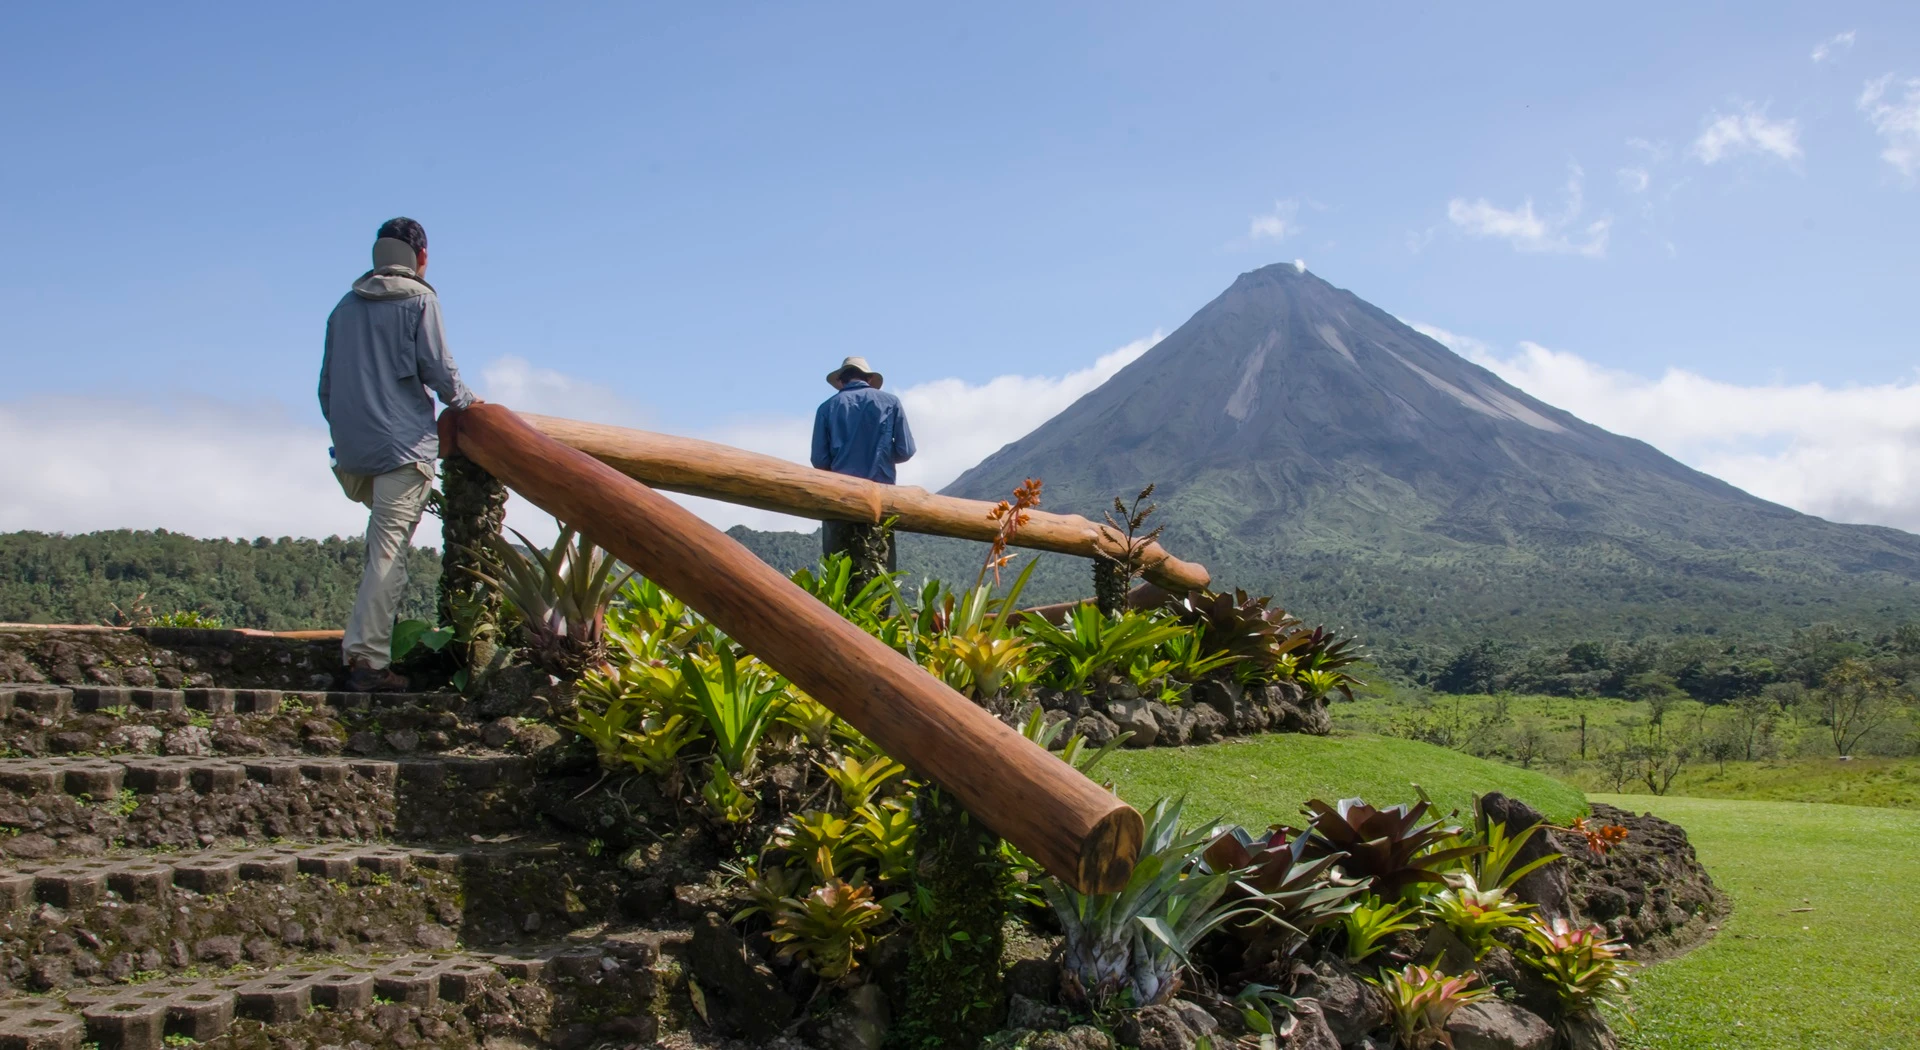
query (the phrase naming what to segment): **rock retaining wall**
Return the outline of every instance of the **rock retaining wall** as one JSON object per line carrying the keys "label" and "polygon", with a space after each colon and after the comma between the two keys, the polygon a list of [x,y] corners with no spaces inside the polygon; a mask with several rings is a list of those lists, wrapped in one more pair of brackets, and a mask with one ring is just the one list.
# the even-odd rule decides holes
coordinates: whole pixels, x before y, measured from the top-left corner
{"label": "rock retaining wall", "polygon": [[1023,722],[1035,703],[1048,712],[1048,721],[1066,721],[1092,744],[1100,747],[1122,732],[1131,734],[1123,747],[1171,747],[1210,743],[1227,737],[1272,732],[1325,735],[1332,730],[1324,698],[1309,697],[1293,682],[1242,685],[1236,682],[1208,679],[1194,684],[1186,698],[1172,705],[1143,697],[1134,684],[1122,678],[1097,685],[1083,692],[1042,689],[1034,700],[1022,705],[1010,721]]}
{"label": "rock retaining wall", "polygon": [[97,685],[170,688],[223,686],[233,688],[329,689],[338,687],[342,673],[339,641],[286,638],[251,632],[173,628],[115,628],[9,626],[0,629],[0,682],[67,685]]}

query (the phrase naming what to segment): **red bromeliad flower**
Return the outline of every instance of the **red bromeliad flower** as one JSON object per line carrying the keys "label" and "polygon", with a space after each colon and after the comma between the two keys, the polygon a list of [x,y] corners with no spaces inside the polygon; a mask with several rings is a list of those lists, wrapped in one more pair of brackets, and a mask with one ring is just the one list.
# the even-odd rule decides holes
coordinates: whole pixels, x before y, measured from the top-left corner
{"label": "red bromeliad flower", "polygon": [[1583,836],[1586,840],[1589,851],[1598,856],[1605,856],[1616,845],[1625,841],[1631,832],[1626,827],[1618,825],[1605,825],[1596,827],[1585,817],[1577,818],[1566,827],[1555,829]]}
{"label": "red bromeliad flower", "polygon": [[1043,482],[1039,479],[1029,478],[1015,488],[1013,502],[999,501],[988,515],[989,520],[997,523],[997,530],[987,560],[987,566],[993,570],[996,585],[1000,584],[1000,570],[1011,561],[1012,556],[1006,553],[1007,546],[1029,519],[1027,511],[1040,505]]}

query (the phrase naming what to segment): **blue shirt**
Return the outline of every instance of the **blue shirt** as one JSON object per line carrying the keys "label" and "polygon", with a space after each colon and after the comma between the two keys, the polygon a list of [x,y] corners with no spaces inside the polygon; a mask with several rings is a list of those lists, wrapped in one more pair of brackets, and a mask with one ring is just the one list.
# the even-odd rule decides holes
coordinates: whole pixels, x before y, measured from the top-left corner
{"label": "blue shirt", "polygon": [[857,380],[847,382],[839,392],[821,404],[816,414],[810,458],[813,466],[886,484],[896,483],[896,464],[909,460],[916,451],[899,398]]}

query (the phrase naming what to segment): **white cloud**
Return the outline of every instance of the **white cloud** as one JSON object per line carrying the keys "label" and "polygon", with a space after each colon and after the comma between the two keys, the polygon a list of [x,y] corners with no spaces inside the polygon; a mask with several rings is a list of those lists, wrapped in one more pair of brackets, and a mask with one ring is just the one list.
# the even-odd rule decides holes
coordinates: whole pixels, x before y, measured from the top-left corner
{"label": "white cloud", "polygon": [[1281,240],[1300,232],[1301,228],[1296,220],[1300,203],[1291,199],[1277,201],[1272,212],[1252,217],[1247,235],[1256,239]]}
{"label": "white cloud", "polygon": [[1815,45],[1810,56],[1812,61],[1818,63],[1823,62],[1833,56],[1850,50],[1856,38],[1855,31],[1850,30],[1838,34]]}
{"label": "white cloud", "polygon": [[1682,369],[1668,369],[1657,380],[1601,366],[1578,355],[1522,341],[1516,353],[1500,354],[1483,342],[1424,325],[1413,326],[1531,394],[1606,429],[1643,440],[1680,460],[1763,498],[1832,520],[1885,525],[1920,532],[1920,378],[1868,386],[1835,387],[1820,383],[1742,385],[1710,379]]}
{"label": "white cloud", "polygon": [[531,414],[552,415],[642,427],[647,426],[645,413],[632,398],[623,396],[609,385],[580,379],[551,369],[541,368],[516,355],[494,359],[482,368],[476,389],[483,397]]}
{"label": "white cloud", "polygon": [[[328,468],[326,428],[288,413],[207,400],[165,410],[140,403],[77,396],[0,403],[0,492],[0,530],[77,531],[162,528],[205,537],[360,535],[367,513],[342,495]],[[1162,338],[1159,331],[1102,355],[1089,367],[1059,376],[1001,376],[979,384],[944,378],[899,389],[920,452],[900,470],[900,483],[938,489],[1006,443],[1024,436],[1146,352]],[[610,390],[513,358],[501,358],[480,370],[480,394],[517,410],[644,427],[647,421]],[[811,415],[724,423],[696,436],[804,463],[809,455]],[[672,496],[715,525],[812,531],[816,522],[699,498]],[[551,518],[521,499],[510,499],[508,523],[539,543],[549,542],[557,530]],[[437,545],[437,526],[429,517],[418,531],[417,541]]]}
{"label": "white cloud", "polygon": [[1645,167],[1626,167],[1618,170],[1617,174],[1621,187],[1632,193],[1643,193],[1648,189],[1651,183],[1651,172]]}
{"label": "white cloud", "polygon": [[365,527],[366,511],[343,496],[328,467],[326,429],[275,411],[204,400],[162,409],[144,402],[88,397],[46,397],[0,404],[0,492],[0,531],[24,530],[78,532],[117,528],[162,529],[209,537],[358,535]]}
{"label": "white cloud", "polygon": [[1857,101],[1858,107],[1886,143],[1880,155],[1882,159],[1899,171],[1904,178],[1911,180],[1920,172],[1920,78],[1908,79],[1897,86],[1904,91],[1900,98],[1889,98],[1889,88],[1894,87],[1894,77],[1890,74],[1867,83]]}
{"label": "white cloud", "polygon": [[1503,209],[1482,198],[1471,201],[1455,197],[1448,204],[1448,218],[1457,227],[1473,236],[1507,240],[1517,251],[1579,254],[1590,257],[1601,257],[1605,255],[1612,220],[1607,215],[1581,225],[1583,202],[1583,171],[1575,165],[1570,172],[1564,208],[1556,215],[1543,215],[1536,213],[1532,199],[1528,198],[1516,209]]}
{"label": "white cloud", "polygon": [[1749,103],[1737,114],[1710,113],[1706,119],[1702,132],[1691,145],[1689,154],[1704,164],[1711,165],[1732,157],[1750,153],[1767,154],[1790,163],[1804,155],[1798,141],[1799,131],[1796,120],[1770,120],[1762,107],[1756,107]]}

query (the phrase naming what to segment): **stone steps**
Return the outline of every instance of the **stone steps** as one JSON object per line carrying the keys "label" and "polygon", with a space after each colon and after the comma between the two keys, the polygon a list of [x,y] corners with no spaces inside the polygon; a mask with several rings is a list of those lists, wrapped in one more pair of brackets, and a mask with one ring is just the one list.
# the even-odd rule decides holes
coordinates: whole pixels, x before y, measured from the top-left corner
{"label": "stone steps", "polygon": [[[678,814],[650,797],[580,800],[597,776],[547,723],[547,700],[473,701],[453,693],[357,694],[290,688],[222,688],[189,678],[180,685],[0,683],[0,1050],[158,1050],[196,1040],[224,1050],[519,1047],[650,1043],[658,1031],[702,1029],[681,966],[690,932],[629,927],[698,917],[711,903],[679,891],[705,874],[704,845],[675,836]],[[657,845],[620,860],[591,836],[652,817]],[[236,662],[255,655],[236,644]],[[196,655],[208,667],[219,652]]]}
{"label": "stone steps", "polygon": [[190,755],[337,754],[385,755],[509,749],[531,754],[560,736],[548,727],[509,717],[487,717],[474,703],[456,693],[377,694],[218,688],[166,689],[117,686],[59,686],[0,684],[0,748],[24,755],[154,753]]}
{"label": "stone steps", "polygon": [[272,964],[298,951],[447,950],[457,945],[496,945],[563,932],[623,915],[632,879],[577,841],[514,841],[421,846],[350,842],[125,854],[0,868],[0,983],[46,991],[98,979],[122,981],[137,973],[173,973],[192,967]]}
{"label": "stone steps", "polygon": [[98,758],[0,759],[0,823],[17,833],[0,840],[0,852],[23,859],[100,854],[111,846],[197,848],[223,840],[430,839],[528,830],[539,826],[532,759],[510,754],[388,760],[311,757],[206,758],[171,756],[121,756]]}
{"label": "stone steps", "polygon": [[675,931],[629,931],[581,941],[506,952],[445,952],[316,958],[276,968],[207,976],[177,976],[0,1000],[0,1050],[78,1050],[87,1042],[106,1050],[155,1050],[185,1040],[231,1045],[290,1045],[473,1046],[499,1039],[580,1045],[600,1035],[636,1042],[650,1042],[662,1021],[690,1015],[681,963],[688,935]]}

